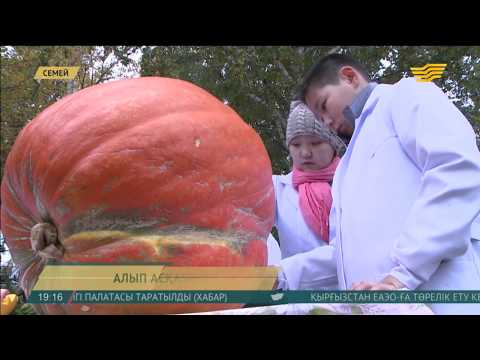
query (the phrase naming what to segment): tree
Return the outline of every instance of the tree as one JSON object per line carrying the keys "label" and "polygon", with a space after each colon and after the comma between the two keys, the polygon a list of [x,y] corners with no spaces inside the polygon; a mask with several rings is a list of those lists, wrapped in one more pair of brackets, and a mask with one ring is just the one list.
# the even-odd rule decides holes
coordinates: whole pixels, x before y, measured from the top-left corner
{"label": "tree", "polygon": [[286,121],[288,116],[290,102],[301,79],[318,58],[329,53],[337,52],[350,54],[365,65],[372,79],[382,83],[393,83],[407,76],[411,76],[410,67],[424,65],[428,63],[448,63],[444,77],[436,83],[453,98],[454,102],[470,121],[479,134],[480,124],[478,112],[480,105],[479,93],[480,85],[479,69],[480,63],[480,47],[396,47],[392,46],[356,47],[312,47],[292,46],[236,47],[232,46],[214,47],[186,46],[172,46],[168,47],[144,47],[141,68],[142,76],[166,76],[190,81],[206,89],[229,105],[260,134],[271,157],[274,173],[286,173],[290,168],[287,160],[288,150],[285,144]]}
{"label": "tree", "polygon": [[[12,47],[2,46],[1,51],[1,159],[2,176],[6,157],[20,129],[46,107],[71,91],[65,81],[34,81],[33,76],[39,65],[82,65],[73,85],[73,91],[117,78],[128,77],[124,69],[140,71],[142,76],[166,76],[190,81],[206,89],[229,105],[260,134],[271,157],[274,173],[284,173],[289,170],[288,153],[285,143],[286,120],[288,116],[290,102],[301,79],[314,62],[322,56],[332,52],[348,53],[364,63],[372,78],[381,83],[393,83],[406,76],[411,76],[410,67],[424,65],[428,63],[447,63],[443,78],[434,81],[446,92],[475,128],[480,145],[480,47],[417,47],[395,46],[348,47],[336,46],[321,47],[309,46],[218,46],[214,47],[190,46],[136,47],[121,46],[81,47],[70,46],[30,47],[22,46]],[[133,53],[142,50],[141,66],[131,59]]]}
{"label": "tree", "polygon": [[[2,178],[6,158],[20,130],[42,110],[67,94],[86,87],[119,78],[123,76],[122,71],[135,70],[136,62],[130,57],[140,47],[114,46],[93,47],[69,46],[40,46],[36,47],[26,46],[1,46],[0,50],[1,60],[1,129],[2,133],[1,148],[1,174]],[[38,81],[33,78],[38,66],[81,66],[75,81],[46,80]]]}

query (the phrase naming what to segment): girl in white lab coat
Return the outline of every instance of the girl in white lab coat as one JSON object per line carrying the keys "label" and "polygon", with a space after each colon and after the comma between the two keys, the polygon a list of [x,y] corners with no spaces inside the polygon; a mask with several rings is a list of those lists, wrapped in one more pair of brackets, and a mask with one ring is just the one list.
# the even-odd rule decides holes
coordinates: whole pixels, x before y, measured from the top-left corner
{"label": "girl in white lab coat", "polygon": [[[291,106],[287,127],[286,140],[293,166],[292,171],[286,175],[273,175],[273,181],[276,201],[275,222],[279,237],[280,248],[271,234],[268,240],[270,265],[280,265],[288,259],[294,257],[298,260],[302,255],[320,246],[328,245],[330,240],[329,215],[332,202],[331,189],[331,184],[340,156],[344,151],[345,145],[342,140],[327,127],[317,120],[314,115],[305,104],[299,101],[294,101]],[[336,279],[332,279],[332,285],[336,284]]]}

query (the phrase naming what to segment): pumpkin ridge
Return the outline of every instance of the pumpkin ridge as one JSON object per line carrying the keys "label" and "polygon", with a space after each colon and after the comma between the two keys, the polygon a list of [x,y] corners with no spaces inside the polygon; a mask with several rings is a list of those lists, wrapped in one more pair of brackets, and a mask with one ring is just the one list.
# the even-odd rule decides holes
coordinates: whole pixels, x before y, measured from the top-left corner
{"label": "pumpkin ridge", "polygon": [[[95,156],[109,155],[109,152],[95,152],[101,148],[108,148],[111,144],[118,141],[117,137],[123,133],[127,133],[122,136],[128,138],[128,133],[136,130],[138,127],[145,126],[151,123],[159,120],[159,118],[163,119],[176,116],[183,113],[195,112],[195,114],[202,113],[215,113],[211,110],[197,111],[199,110],[194,111],[190,108],[183,111],[175,111],[175,113],[166,115],[158,115],[149,120],[141,122],[130,127],[126,127],[116,132],[102,134],[101,136],[110,135],[115,135],[116,137],[110,139],[98,146],[98,143],[92,143],[95,145],[83,153],[78,154],[79,159],[74,163],[69,165],[71,170],[64,175],[62,177],[58,182],[60,184],[68,184],[68,179],[73,177],[76,171],[81,168],[81,164]],[[59,187],[57,191],[53,193],[51,197],[55,198],[64,190],[63,187]],[[45,179],[48,175],[48,168],[43,177]],[[184,158],[189,158],[189,156],[184,155]],[[165,160],[169,162],[169,159]]]}
{"label": "pumpkin ridge", "polygon": [[37,222],[35,218],[31,212],[28,208],[24,207],[23,202],[19,201],[19,198],[17,193],[14,188],[11,184],[10,174],[6,174],[4,178],[5,185],[12,199],[16,204],[19,209],[22,210],[23,214],[32,219],[34,223]]}

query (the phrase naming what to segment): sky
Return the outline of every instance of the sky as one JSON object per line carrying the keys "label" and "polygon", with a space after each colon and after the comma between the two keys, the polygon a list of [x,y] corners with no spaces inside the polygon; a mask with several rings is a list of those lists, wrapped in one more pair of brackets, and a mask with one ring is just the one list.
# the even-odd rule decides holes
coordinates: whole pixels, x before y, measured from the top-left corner
{"label": "sky", "polygon": [[[117,64],[113,69],[114,79],[110,80],[111,81],[118,80],[124,78],[133,78],[140,77],[140,71],[139,73],[140,68],[139,64],[140,64],[142,56],[142,52],[140,48],[136,52],[129,56],[130,59],[133,59],[138,66],[136,68],[123,66],[122,64]],[[114,59],[114,55],[110,54],[107,60],[110,64]]]}

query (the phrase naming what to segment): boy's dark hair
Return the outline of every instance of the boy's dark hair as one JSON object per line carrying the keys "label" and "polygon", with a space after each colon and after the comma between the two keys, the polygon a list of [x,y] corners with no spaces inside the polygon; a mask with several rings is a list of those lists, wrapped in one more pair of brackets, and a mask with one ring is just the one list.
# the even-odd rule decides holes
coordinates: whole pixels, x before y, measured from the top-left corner
{"label": "boy's dark hair", "polygon": [[361,64],[349,56],[341,54],[330,54],[320,59],[309,71],[300,85],[295,98],[297,100],[305,101],[306,94],[310,86],[314,84],[317,86],[322,87],[328,85],[338,84],[339,80],[339,69],[344,66],[350,66],[356,70],[368,81],[369,81],[368,73],[362,64]]}

